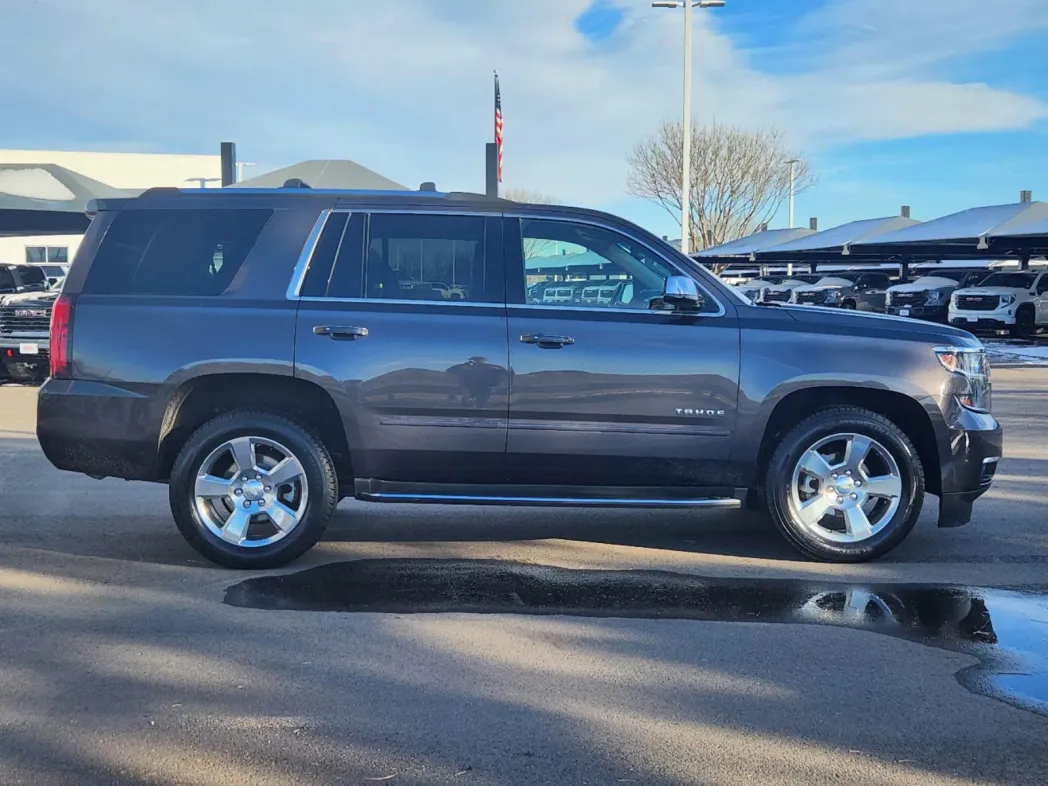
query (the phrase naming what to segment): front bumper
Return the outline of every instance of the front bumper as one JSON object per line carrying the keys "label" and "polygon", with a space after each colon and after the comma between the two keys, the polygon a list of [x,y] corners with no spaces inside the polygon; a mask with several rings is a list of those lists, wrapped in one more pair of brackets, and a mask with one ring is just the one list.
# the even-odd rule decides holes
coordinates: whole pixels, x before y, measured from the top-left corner
{"label": "front bumper", "polygon": [[954,427],[950,429],[949,454],[941,469],[941,488],[938,527],[955,527],[965,525],[971,520],[973,503],[991,487],[998,463],[1003,454],[1003,432],[1000,425],[992,415],[974,412],[960,408],[954,418]]}
{"label": "front bumper", "polygon": [[1015,303],[992,311],[984,311],[962,310],[953,307],[949,308],[949,322],[953,326],[971,331],[976,330],[1005,330],[1015,325],[1016,321],[1015,313],[1016,309]]}
{"label": "front bumper", "polygon": [[946,322],[948,311],[948,306],[944,305],[891,305],[886,308],[887,315],[900,316],[939,322]]}

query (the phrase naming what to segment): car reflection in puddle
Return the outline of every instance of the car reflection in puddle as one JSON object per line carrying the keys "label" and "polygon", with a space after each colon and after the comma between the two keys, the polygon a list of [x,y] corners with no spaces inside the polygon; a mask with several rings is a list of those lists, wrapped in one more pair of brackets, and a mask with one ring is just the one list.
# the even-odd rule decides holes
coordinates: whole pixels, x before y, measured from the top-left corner
{"label": "car reflection in puddle", "polygon": [[228,587],[224,603],[246,608],[324,612],[520,614],[810,624],[857,628],[977,656],[980,664],[961,670],[956,677],[966,688],[1048,716],[1048,595],[951,586],[814,584],[800,581],[710,578],[669,572],[580,570],[499,561],[419,559],[376,559],[334,563],[286,574],[255,577]]}

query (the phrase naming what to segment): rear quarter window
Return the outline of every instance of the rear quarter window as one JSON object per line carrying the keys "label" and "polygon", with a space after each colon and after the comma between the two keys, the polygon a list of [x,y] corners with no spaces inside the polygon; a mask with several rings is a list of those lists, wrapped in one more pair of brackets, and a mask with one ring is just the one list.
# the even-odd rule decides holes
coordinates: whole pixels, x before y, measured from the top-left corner
{"label": "rear quarter window", "polygon": [[272,211],[259,209],[165,210],[125,210],[115,217],[95,255],[83,290],[85,294],[132,295],[216,296],[227,290],[272,215]]}

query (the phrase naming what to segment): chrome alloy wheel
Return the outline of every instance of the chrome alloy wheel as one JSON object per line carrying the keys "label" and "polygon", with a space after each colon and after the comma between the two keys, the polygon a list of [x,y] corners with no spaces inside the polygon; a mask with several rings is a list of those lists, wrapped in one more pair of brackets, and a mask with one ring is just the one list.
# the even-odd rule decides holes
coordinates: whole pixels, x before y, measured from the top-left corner
{"label": "chrome alloy wheel", "polygon": [[259,437],[239,437],[225,442],[210,453],[201,465],[194,483],[194,506],[204,525],[217,537],[235,546],[253,548],[266,546],[281,540],[296,528],[305,514],[308,501],[308,486],[303,465],[288,448],[272,440]]}
{"label": "chrome alloy wheel", "polygon": [[901,503],[903,483],[897,462],[885,447],[871,437],[854,433],[840,433],[821,439],[801,455],[794,468],[790,490],[790,513],[795,521],[820,539],[834,543],[854,544],[867,540],[880,532],[893,518]]}

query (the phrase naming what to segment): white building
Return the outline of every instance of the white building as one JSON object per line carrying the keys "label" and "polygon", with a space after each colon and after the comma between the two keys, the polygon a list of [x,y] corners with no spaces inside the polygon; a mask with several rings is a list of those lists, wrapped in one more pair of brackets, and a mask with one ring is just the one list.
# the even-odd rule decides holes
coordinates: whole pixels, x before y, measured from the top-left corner
{"label": "white building", "polygon": [[[221,155],[183,155],[21,150],[0,150],[0,165],[57,165],[114,188],[140,191],[157,186],[180,187],[221,187]],[[17,236],[0,236],[0,263],[51,262],[64,264],[74,257],[82,235],[49,235],[43,236],[21,235]],[[10,178],[8,186],[0,176],[0,192],[23,197],[34,197],[32,193],[19,193],[19,183],[24,183],[26,178]]]}

